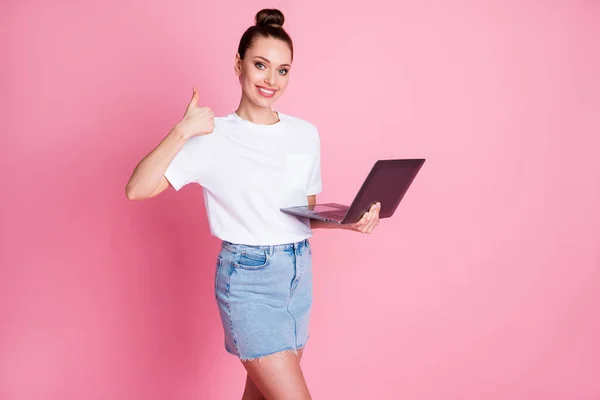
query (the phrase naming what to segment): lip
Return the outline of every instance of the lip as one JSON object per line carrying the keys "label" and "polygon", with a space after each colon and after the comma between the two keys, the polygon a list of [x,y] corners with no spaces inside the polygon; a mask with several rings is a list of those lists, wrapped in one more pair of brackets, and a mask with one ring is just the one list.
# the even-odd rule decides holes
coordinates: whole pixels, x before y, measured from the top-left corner
{"label": "lip", "polygon": [[[277,91],[276,89],[256,85],[257,91],[258,93],[264,97],[269,98],[273,98]],[[261,91],[260,89],[263,89],[274,92],[271,94],[267,94]]]}

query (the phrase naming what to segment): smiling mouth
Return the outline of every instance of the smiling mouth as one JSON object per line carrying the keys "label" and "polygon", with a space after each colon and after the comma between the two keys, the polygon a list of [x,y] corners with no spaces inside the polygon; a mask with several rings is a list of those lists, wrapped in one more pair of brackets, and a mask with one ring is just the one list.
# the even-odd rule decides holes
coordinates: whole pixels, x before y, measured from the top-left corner
{"label": "smiling mouth", "polygon": [[268,89],[263,87],[257,86],[257,89],[260,94],[265,97],[269,98],[273,97],[276,91],[271,89]]}

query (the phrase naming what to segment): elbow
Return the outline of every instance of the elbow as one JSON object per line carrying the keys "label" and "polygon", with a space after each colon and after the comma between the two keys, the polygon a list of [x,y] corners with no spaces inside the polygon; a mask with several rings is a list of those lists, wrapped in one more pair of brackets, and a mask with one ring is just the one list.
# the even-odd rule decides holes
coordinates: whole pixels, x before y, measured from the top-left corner
{"label": "elbow", "polygon": [[138,200],[138,199],[132,192],[126,191],[126,196],[128,200],[133,201]]}
{"label": "elbow", "polygon": [[139,194],[132,186],[128,184],[125,189],[127,199],[133,201],[135,201],[144,200],[146,197]]}

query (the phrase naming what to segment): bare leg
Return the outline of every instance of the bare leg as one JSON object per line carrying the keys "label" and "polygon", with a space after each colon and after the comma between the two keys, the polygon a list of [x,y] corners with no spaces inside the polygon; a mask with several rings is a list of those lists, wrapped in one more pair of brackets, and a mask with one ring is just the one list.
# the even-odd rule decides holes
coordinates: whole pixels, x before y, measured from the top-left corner
{"label": "bare leg", "polygon": [[[290,352],[279,353],[274,355],[243,363],[248,372],[246,382],[246,384],[242,400],[265,400],[267,397],[269,400],[288,399],[311,399],[299,366],[303,353],[303,349],[299,349],[297,356]],[[290,373],[288,370],[295,372],[296,368],[290,368],[287,364],[296,364],[302,379],[291,377],[281,376]],[[265,398],[254,382],[252,375],[257,376],[255,379],[263,379],[268,381],[259,383],[267,395]],[[286,382],[280,387],[282,380]],[[300,391],[296,393],[298,387],[300,387]]]}
{"label": "bare leg", "polygon": [[244,392],[242,396],[242,400],[265,400],[265,399],[262,394],[256,386],[251,378],[249,374],[247,374],[245,387]]}

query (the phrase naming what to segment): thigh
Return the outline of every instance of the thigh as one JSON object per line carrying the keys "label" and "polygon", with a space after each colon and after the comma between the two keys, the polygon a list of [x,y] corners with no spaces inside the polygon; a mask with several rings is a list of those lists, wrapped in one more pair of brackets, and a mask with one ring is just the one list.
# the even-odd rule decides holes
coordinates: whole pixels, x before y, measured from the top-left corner
{"label": "thigh", "polygon": [[[242,400],[266,400],[260,391],[256,386],[249,373],[247,373],[246,381],[245,386],[244,392]],[[301,361],[303,354],[304,349],[299,349],[297,357],[299,362]]]}
{"label": "thigh", "polygon": [[[245,387],[243,396],[241,400],[265,400],[265,398],[260,391],[256,386],[249,373],[248,372],[246,379]],[[299,362],[301,361],[304,349],[299,349],[297,357]]]}
{"label": "thigh", "polygon": [[311,398],[300,366],[300,362],[303,352],[299,351],[297,355],[291,352],[284,351],[275,354],[244,362],[243,364],[256,388],[261,392],[265,399],[270,400],[310,400]]}

